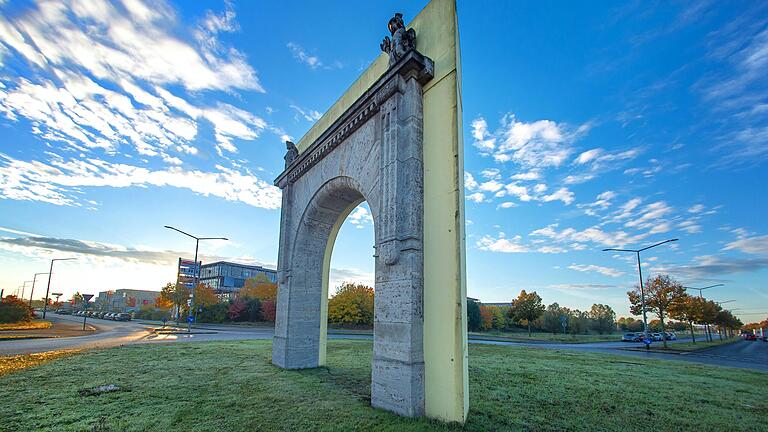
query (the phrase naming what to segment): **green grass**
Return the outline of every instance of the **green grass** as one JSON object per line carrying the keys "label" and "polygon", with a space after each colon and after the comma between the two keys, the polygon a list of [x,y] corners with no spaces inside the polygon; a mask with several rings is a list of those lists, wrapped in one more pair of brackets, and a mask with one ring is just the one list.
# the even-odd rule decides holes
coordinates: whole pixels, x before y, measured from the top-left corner
{"label": "green grass", "polygon": [[621,333],[599,335],[601,334],[579,334],[575,335],[565,334],[556,334],[540,332],[535,332],[529,337],[527,332],[508,332],[493,330],[492,331],[476,332],[469,332],[469,335],[478,338],[487,338],[505,340],[525,342],[547,342],[570,343],[585,343],[611,341],[621,341]]}
{"label": "green grass", "polygon": [[[768,423],[768,402],[765,397],[768,374],[678,362],[638,360],[634,358],[525,347],[471,346],[470,350],[470,416],[464,428],[421,419],[407,419],[369,407],[371,342],[330,340],[327,367],[300,371],[281,370],[270,364],[270,341],[253,341],[135,345],[74,355],[0,376],[0,431],[327,431],[469,431],[554,430],[763,431]],[[78,391],[106,384],[116,384],[126,390],[97,396],[80,396]]]}
{"label": "green grass", "polygon": [[[719,339],[716,335],[713,341],[708,342],[703,339],[699,340],[695,343],[691,342],[680,342],[667,345],[670,350],[677,351],[689,352],[722,345],[727,344],[734,343],[740,341],[740,338],[736,337],[728,339],[719,340]],[[660,345],[655,348],[657,348],[662,345]]]}
{"label": "green grass", "polygon": [[6,323],[0,324],[0,331],[30,330],[47,329],[52,327],[52,323],[49,321],[37,320],[26,322]]}

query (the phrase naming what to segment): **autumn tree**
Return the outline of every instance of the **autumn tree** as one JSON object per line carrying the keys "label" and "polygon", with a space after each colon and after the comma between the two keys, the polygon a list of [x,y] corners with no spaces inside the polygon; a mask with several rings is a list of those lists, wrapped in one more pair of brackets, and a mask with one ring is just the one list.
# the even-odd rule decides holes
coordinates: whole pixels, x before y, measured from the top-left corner
{"label": "autumn tree", "polygon": [[588,315],[592,321],[592,326],[594,330],[598,331],[599,334],[609,333],[610,334],[614,332],[616,327],[616,314],[610,306],[603,304],[593,304]]}
{"label": "autumn tree", "polygon": [[5,323],[26,322],[31,321],[34,317],[34,311],[29,307],[27,302],[13,295],[9,295],[0,299],[0,323]]}
{"label": "autumn tree", "polygon": [[74,293],[70,299],[70,302],[73,307],[75,307],[79,304],[83,305],[83,301],[84,299],[82,295],[82,294],[78,291]]}
{"label": "autumn tree", "polygon": [[[655,313],[661,322],[662,334],[665,332],[664,320],[667,315],[671,305],[679,301],[686,293],[682,285],[667,275],[660,275],[653,278],[649,278],[645,285],[645,300],[646,310]],[[630,303],[630,310],[633,314],[638,315],[642,314],[642,302],[641,292],[639,286],[634,289],[627,292]],[[666,337],[662,337],[663,345],[666,350],[667,342]]]}
{"label": "autumn tree", "polygon": [[512,306],[510,309],[510,314],[517,322],[525,322],[528,328],[529,338],[531,335],[531,328],[532,322],[539,318],[544,313],[545,309],[540,296],[535,291],[527,294],[525,290],[522,290],[517,298],[512,302]]}
{"label": "autumn tree", "polygon": [[706,334],[709,341],[712,341],[712,337],[709,326],[715,324],[717,319],[717,315],[722,309],[718,304],[713,301],[709,300],[704,300],[701,311],[701,323],[705,324],[706,328]]}
{"label": "autumn tree", "polygon": [[329,322],[337,324],[356,325],[372,326],[374,317],[374,292],[373,288],[362,284],[344,283],[339,288],[333,297],[329,300],[328,307],[328,316]]}
{"label": "autumn tree", "polygon": [[196,308],[203,307],[207,307],[219,303],[219,299],[214,290],[209,285],[205,284],[198,284],[195,290],[194,295],[194,304]]}
{"label": "autumn tree", "polygon": [[267,276],[263,274],[260,274],[255,277],[247,279],[243,287],[238,293],[238,296],[242,298],[255,298],[262,301],[267,300],[276,300],[277,296],[277,283],[271,282]]}
{"label": "autumn tree", "polygon": [[270,322],[275,322],[276,316],[276,304],[275,300],[266,300],[261,302],[260,309],[260,315],[263,320]]}
{"label": "autumn tree", "polygon": [[493,328],[493,315],[492,308],[488,306],[480,305],[479,307],[481,320],[480,321],[480,330],[488,330]]}
{"label": "autumn tree", "polygon": [[161,290],[159,298],[161,302],[177,306],[177,321],[181,311],[186,308],[190,294],[190,290],[183,283],[169,283]]}
{"label": "autumn tree", "polygon": [[688,323],[693,343],[696,343],[694,329],[694,323],[701,321],[703,308],[705,302],[703,298],[684,294],[677,299],[669,308],[669,317]]}
{"label": "autumn tree", "polygon": [[175,284],[169,283],[164,287],[162,288],[159,295],[155,299],[155,307],[162,309],[169,309],[174,306],[174,302],[172,298],[174,294],[172,294],[175,289]]}

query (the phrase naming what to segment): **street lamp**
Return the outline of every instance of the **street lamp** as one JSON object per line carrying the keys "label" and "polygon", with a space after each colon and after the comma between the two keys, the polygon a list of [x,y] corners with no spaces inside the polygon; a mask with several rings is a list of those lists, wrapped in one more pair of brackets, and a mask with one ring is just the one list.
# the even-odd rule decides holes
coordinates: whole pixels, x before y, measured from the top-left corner
{"label": "street lamp", "polygon": [[32,283],[34,281],[24,281],[22,286],[20,287],[21,289],[21,294],[20,299],[23,299],[24,297],[26,284],[28,283]]}
{"label": "street lamp", "polygon": [[33,279],[33,283],[30,295],[29,304],[30,309],[32,307],[32,303],[35,285],[36,283],[36,279],[38,275],[45,275],[50,273],[35,273]]}
{"label": "street lamp", "polygon": [[46,292],[46,295],[44,301],[43,319],[45,319],[46,315],[49,295],[54,263],[56,261],[76,260],[78,258],[57,258],[59,259],[53,258],[55,259],[51,259],[48,281]]}
{"label": "street lamp", "polygon": [[191,303],[189,308],[188,321],[187,319],[189,333],[191,330],[191,323],[193,315],[194,301],[196,287],[199,282],[200,272],[200,266],[198,262],[198,253],[199,241],[204,240],[228,240],[228,238],[220,237],[198,237],[171,226],[165,225],[165,228],[173,230],[196,240],[194,262],[196,267],[194,284],[192,290],[190,299]]}
{"label": "street lamp", "polygon": [[[639,275],[641,293],[642,315],[643,313],[644,332],[647,339],[648,335],[648,329],[645,298],[643,280],[641,267],[640,252],[671,242],[678,241],[678,238],[663,241],[637,250],[627,249],[607,248],[602,250],[604,251],[631,252],[636,254],[637,258],[637,264]],[[646,349],[649,349],[649,345],[646,343]]]}
{"label": "street lamp", "polygon": [[[721,284],[716,284],[700,288],[691,287],[685,286],[682,288],[687,289],[698,290],[699,292],[699,296],[703,299],[702,291],[711,288],[724,286],[724,284],[720,283]],[[706,331],[706,335],[709,340],[713,339],[712,338],[708,324],[705,324]]]}

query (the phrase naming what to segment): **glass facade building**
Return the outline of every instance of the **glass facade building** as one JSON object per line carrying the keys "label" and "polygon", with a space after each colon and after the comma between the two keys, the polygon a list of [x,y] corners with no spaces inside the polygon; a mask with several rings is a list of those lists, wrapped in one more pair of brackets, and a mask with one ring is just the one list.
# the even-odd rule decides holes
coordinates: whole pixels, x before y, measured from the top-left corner
{"label": "glass facade building", "polygon": [[264,275],[273,283],[277,282],[277,271],[259,266],[240,264],[222,261],[202,265],[200,272],[200,283],[208,285],[215,290],[217,294],[227,294],[239,291],[244,286],[247,279],[253,278],[259,275]]}

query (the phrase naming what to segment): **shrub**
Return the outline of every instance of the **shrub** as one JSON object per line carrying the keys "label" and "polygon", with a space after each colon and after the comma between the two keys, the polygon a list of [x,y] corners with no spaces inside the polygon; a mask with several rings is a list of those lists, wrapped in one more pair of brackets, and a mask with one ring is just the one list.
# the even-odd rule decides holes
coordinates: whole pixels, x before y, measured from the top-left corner
{"label": "shrub", "polygon": [[274,322],[276,317],[276,302],[273,300],[266,300],[261,303],[261,315],[264,321]]}
{"label": "shrub", "polygon": [[34,317],[34,311],[29,307],[27,303],[15,296],[6,296],[0,303],[0,323],[7,323],[24,322],[32,320]]}
{"label": "shrub", "polygon": [[219,323],[223,323],[227,318],[227,316],[229,305],[225,303],[218,303],[208,306],[202,306],[201,309],[202,309],[197,315],[197,322]]}

